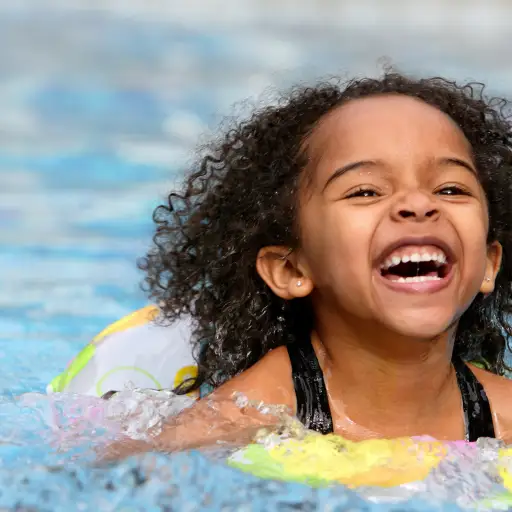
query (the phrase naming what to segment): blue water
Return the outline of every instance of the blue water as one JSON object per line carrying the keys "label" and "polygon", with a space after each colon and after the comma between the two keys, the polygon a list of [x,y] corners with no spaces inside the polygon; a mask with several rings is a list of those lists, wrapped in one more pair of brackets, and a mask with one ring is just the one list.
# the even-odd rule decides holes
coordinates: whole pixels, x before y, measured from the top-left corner
{"label": "blue water", "polygon": [[[376,74],[378,58],[387,56],[403,70],[490,81],[492,90],[503,95],[512,91],[512,74],[499,58],[512,44],[504,19],[510,19],[506,5],[482,16],[478,6],[465,12],[467,29],[454,26],[447,13],[433,18],[431,10],[415,19],[410,10],[369,2],[347,2],[342,14],[334,2],[321,2],[313,11],[307,2],[296,2],[291,9],[265,2],[193,2],[189,6],[155,1],[153,11],[141,0],[87,2],[32,1],[0,2],[0,510],[147,510],[441,510],[416,501],[396,507],[369,504],[343,488],[317,491],[304,486],[262,481],[210,461],[196,453],[157,457],[150,455],[106,468],[90,466],[91,452],[58,453],[52,447],[50,402],[36,396],[30,406],[20,407],[18,397],[27,392],[43,392],[46,385],[90,338],[108,323],[145,304],[135,263],[148,245],[152,231],[151,212],[179,176],[195,145],[237,102],[260,93],[269,85],[283,86],[318,76],[339,72]],[[475,26],[482,37],[475,41]]]}

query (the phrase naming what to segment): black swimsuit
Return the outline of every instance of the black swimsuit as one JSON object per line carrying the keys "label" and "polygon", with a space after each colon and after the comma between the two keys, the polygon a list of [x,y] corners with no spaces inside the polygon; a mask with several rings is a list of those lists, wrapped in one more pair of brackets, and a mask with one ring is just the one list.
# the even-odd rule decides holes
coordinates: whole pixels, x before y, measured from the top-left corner
{"label": "black swimsuit", "polygon": [[[292,376],[296,395],[297,411],[297,418],[308,428],[324,434],[333,433],[333,423],[324,378],[309,336],[302,338],[301,343],[292,343],[287,346],[292,369]],[[469,368],[461,359],[455,359],[453,363],[462,399],[466,433],[466,441],[474,442],[480,437],[494,438],[495,434],[489,402],[483,387]]]}

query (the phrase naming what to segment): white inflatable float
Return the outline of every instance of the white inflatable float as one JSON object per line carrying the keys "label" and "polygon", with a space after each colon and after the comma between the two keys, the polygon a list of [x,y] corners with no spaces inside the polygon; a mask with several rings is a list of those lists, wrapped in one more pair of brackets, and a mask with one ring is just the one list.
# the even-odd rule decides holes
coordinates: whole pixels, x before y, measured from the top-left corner
{"label": "white inflatable float", "polygon": [[172,389],[189,378],[197,375],[197,369],[190,344],[191,328],[188,319],[182,319],[168,326],[162,326],[154,322],[160,312],[156,306],[147,306],[110,325],[92,340],[68,365],[65,371],[53,379],[47,387],[47,393],[67,392],[85,395],[101,396],[109,391],[120,391],[129,387],[157,389]]}

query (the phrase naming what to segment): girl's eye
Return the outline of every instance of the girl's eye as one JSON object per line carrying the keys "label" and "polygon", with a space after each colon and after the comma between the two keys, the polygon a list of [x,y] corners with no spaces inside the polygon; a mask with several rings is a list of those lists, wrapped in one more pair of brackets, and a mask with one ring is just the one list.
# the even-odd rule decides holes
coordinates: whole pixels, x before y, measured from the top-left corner
{"label": "girl's eye", "polygon": [[361,188],[349,194],[346,198],[350,198],[361,197],[365,198],[376,197],[378,196],[378,194],[375,190],[367,188]]}
{"label": "girl's eye", "polygon": [[436,192],[438,193],[436,194],[447,196],[454,196],[463,195],[467,196],[471,195],[468,191],[458,186],[452,185],[444,187]]}

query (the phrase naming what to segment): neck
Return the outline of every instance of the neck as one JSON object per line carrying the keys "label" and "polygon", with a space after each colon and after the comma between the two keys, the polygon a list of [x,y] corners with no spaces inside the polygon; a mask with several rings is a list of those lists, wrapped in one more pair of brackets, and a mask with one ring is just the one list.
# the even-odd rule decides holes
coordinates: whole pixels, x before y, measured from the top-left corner
{"label": "neck", "polygon": [[313,334],[313,341],[324,373],[331,397],[331,404],[336,411],[336,415],[359,427],[370,431],[375,435],[415,435],[415,431],[424,427],[428,420],[437,417],[440,411],[453,406],[454,399],[458,400],[458,395],[454,391],[454,382],[451,362],[454,328],[432,340],[414,339],[387,332],[380,326],[367,324],[363,327],[351,328],[350,324],[328,324],[331,328],[319,326]]}

